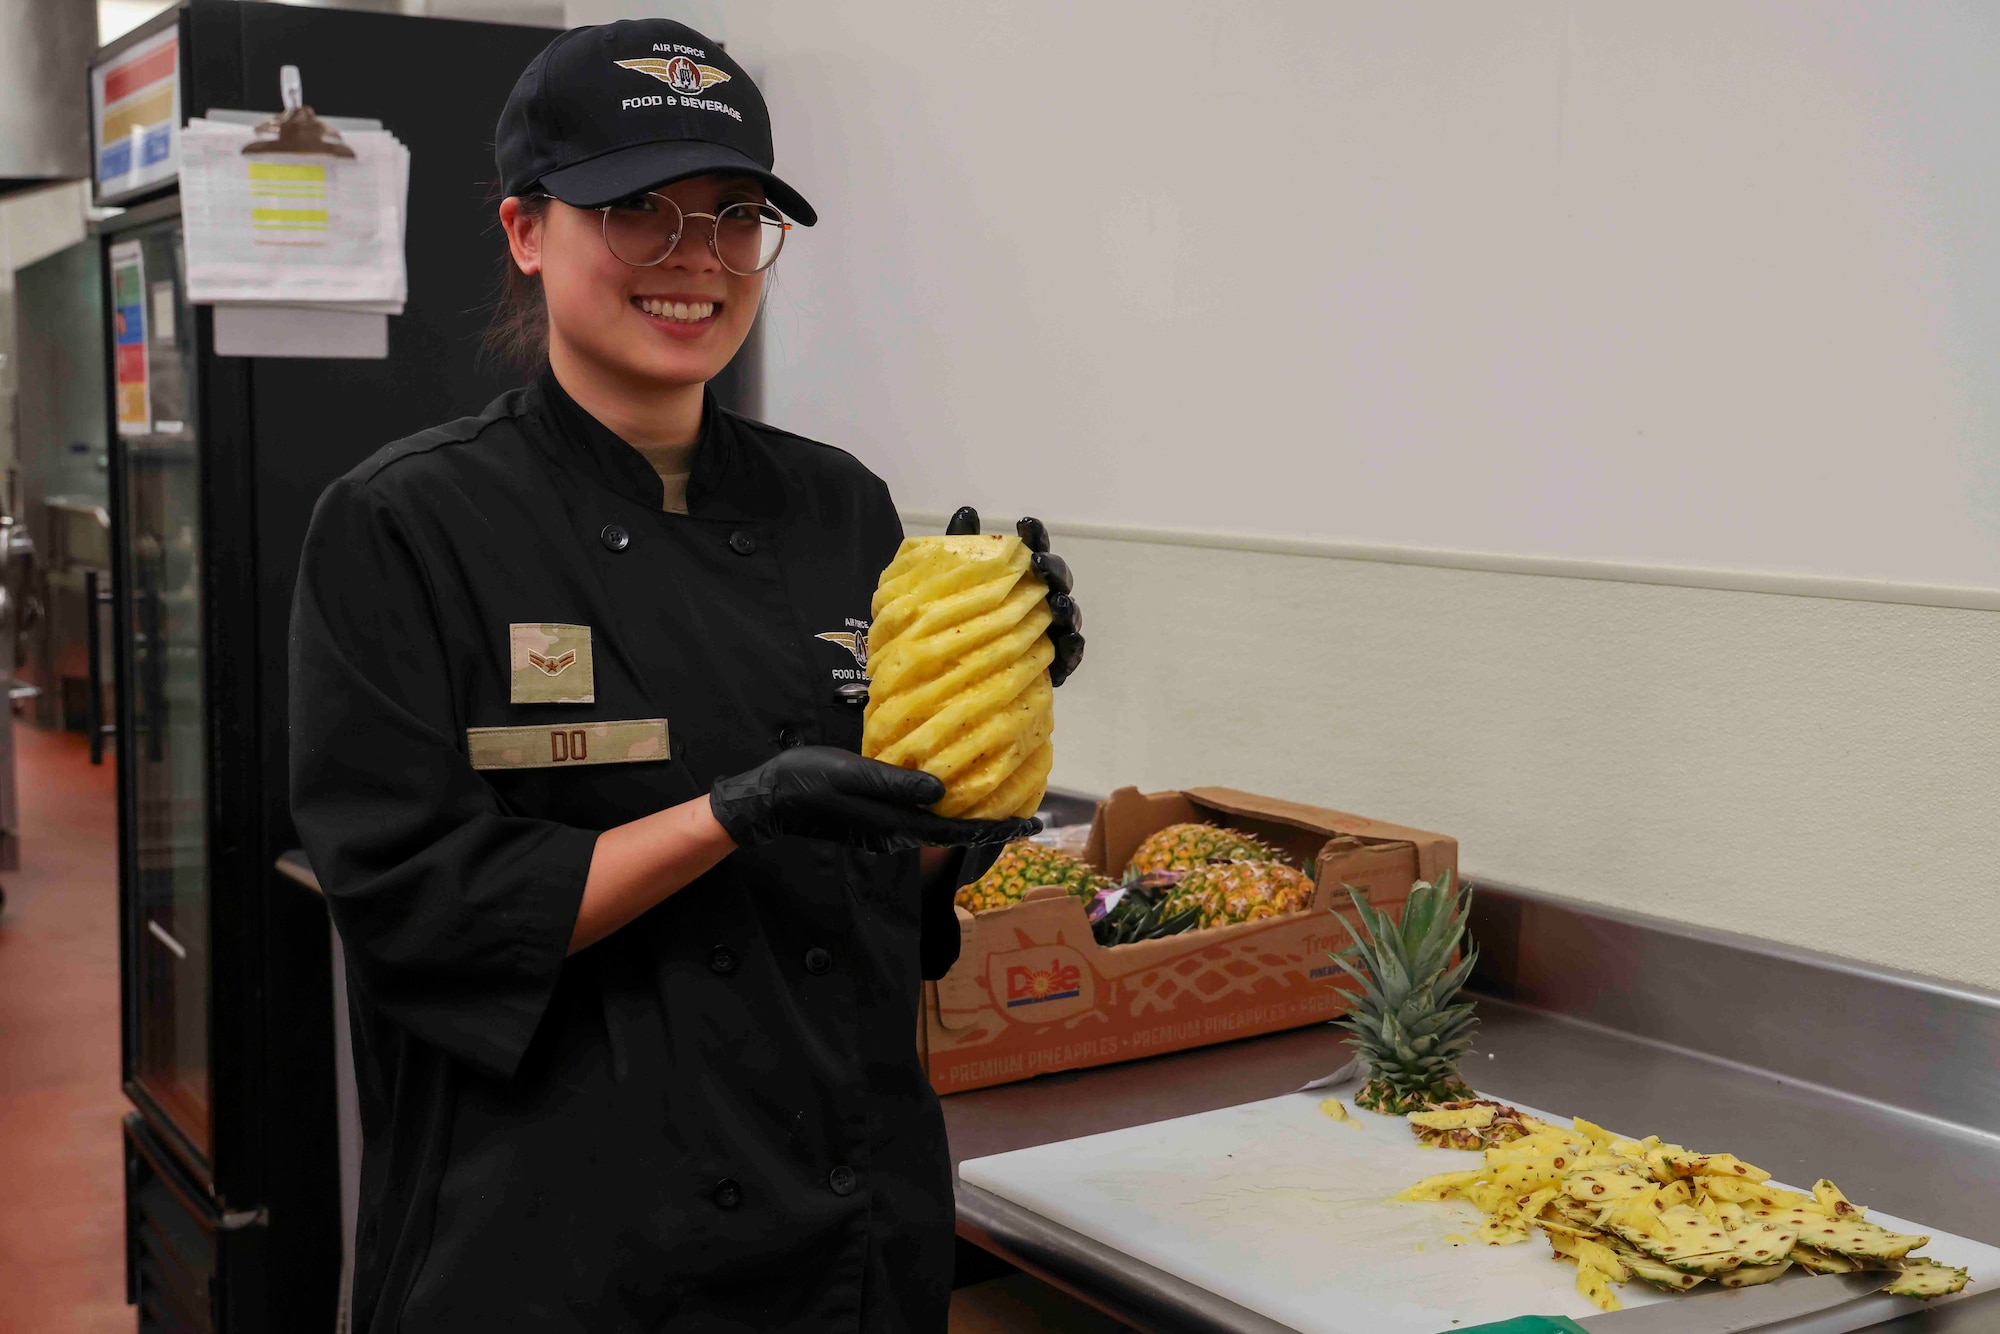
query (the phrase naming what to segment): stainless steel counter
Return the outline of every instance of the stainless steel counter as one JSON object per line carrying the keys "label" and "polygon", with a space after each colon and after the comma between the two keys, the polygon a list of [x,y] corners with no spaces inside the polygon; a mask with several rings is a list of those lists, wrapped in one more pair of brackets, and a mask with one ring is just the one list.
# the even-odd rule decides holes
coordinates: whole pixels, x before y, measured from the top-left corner
{"label": "stainless steel counter", "polygon": [[[1935,1227],[2000,1245],[2000,995],[1908,977],[1738,937],[1588,908],[1513,889],[1486,886],[1474,912],[1482,1032],[1466,1076],[1484,1092],[1558,1113],[1582,1113],[1628,1134],[1654,1133],[1693,1147],[1734,1152],[1795,1183],[1830,1176],[1857,1200]],[[1341,1030],[1322,1025],[1119,1065],[1064,1073],[943,1098],[954,1170],[962,1160],[1281,1096],[1347,1061]],[[956,1186],[959,1236],[1138,1328],[1163,1334],[1284,1334],[1277,1323],[961,1182]],[[1877,1326],[1878,1334],[2000,1334],[2000,1290]],[[278,870],[317,889],[302,853],[282,857]]]}
{"label": "stainless steel counter", "polygon": [[[1735,938],[1593,911],[1513,891],[1490,891],[1477,929],[1492,962],[1482,968],[1481,1038],[1466,1077],[1485,1092],[1559,1113],[1582,1113],[1628,1134],[1654,1133],[1697,1148],[1732,1151],[1795,1183],[1830,1176],[1852,1197],[1893,1214],[2000,1245],[2000,1133],[1939,1114],[1945,1109],[1982,1122],[2000,1115],[1981,1095],[1995,1074],[2000,997],[1875,972]],[[1348,1054],[1337,1028],[1319,1027],[944,1098],[954,1165],[960,1160],[1276,1096],[1343,1064]],[[960,1182],[959,1234],[1143,1330],[1273,1334],[1274,1323]],[[2000,1332],[2000,1291],[1878,1326],[1896,1334]],[[1496,994],[1562,1000],[1566,1015],[1501,998]],[[1900,1106],[1881,1096],[1894,1078],[1909,1080]],[[1777,1071],[1742,1058],[1762,1055]]]}

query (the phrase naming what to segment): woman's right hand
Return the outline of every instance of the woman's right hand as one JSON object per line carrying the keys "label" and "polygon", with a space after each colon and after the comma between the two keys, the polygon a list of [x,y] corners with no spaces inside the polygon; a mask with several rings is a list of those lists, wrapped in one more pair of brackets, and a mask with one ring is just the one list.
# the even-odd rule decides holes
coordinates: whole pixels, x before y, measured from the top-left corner
{"label": "woman's right hand", "polygon": [[1040,822],[1034,819],[962,820],[939,816],[923,808],[943,799],[945,785],[934,776],[865,758],[834,746],[803,746],[786,750],[752,771],[715,781],[709,795],[714,817],[736,844],[751,847],[785,835],[823,839],[878,852],[895,852],[930,846],[966,846],[1013,841],[1039,832]]}

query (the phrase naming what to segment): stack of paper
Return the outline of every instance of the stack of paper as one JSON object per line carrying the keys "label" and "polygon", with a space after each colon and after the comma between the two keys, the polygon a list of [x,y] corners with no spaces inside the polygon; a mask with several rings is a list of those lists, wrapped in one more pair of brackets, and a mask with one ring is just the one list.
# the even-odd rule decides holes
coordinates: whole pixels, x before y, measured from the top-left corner
{"label": "stack of paper", "polygon": [[252,127],[196,117],[182,131],[180,182],[189,299],[194,303],[312,308],[384,315],[401,313],[408,292],[404,242],[410,151],[386,130],[348,130],[341,137],[355,157],[241,151],[257,137]]}

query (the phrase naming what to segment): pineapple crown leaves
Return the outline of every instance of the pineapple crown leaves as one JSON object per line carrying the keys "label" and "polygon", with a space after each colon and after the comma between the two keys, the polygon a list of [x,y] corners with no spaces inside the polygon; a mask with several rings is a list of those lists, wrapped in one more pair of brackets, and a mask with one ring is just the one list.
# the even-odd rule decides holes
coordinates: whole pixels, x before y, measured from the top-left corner
{"label": "pineapple crown leaves", "polygon": [[1199,905],[1180,905],[1164,890],[1145,887],[1131,887],[1117,905],[1092,925],[1093,934],[1099,945],[1112,946],[1172,935],[1196,927],[1200,914]]}
{"label": "pineapple crown leaves", "polygon": [[1454,889],[1448,868],[1434,881],[1418,881],[1413,887],[1400,926],[1374,907],[1352,886],[1345,886],[1365,930],[1350,949],[1328,957],[1362,987],[1361,1001],[1340,1023],[1365,1044],[1408,1064],[1450,1063],[1470,1049],[1475,1022],[1471,1003],[1450,1004],[1477,962],[1477,948],[1468,948],[1456,966],[1445,966],[1463,936],[1471,899],[1470,886]]}

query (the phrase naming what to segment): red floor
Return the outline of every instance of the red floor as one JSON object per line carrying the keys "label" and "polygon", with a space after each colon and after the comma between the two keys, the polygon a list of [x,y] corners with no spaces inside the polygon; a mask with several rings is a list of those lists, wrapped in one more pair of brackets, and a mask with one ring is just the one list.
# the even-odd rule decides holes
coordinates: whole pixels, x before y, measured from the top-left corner
{"label": "red floor", "polygon": [[0,1334],[132,1332],[136,1316],[124,1302],[122,1166],[118,1123],[126,1107],[120,1088],[115,796],[112,761],[93,769],[82,737],[39,730],[16,720],[22,868],[0,876],[7,902],[0,916]]}

